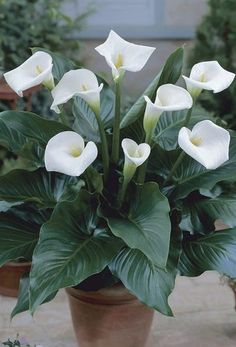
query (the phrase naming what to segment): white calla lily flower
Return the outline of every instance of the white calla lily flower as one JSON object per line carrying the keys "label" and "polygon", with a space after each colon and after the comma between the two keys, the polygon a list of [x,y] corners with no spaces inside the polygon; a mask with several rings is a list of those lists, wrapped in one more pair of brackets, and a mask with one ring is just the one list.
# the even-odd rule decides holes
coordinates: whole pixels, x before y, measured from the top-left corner
{"label": "white calla lily flower", "polygon": [[192,98],[188,91],[178,86],[171,84],[166,84],[161,86],[157,89],[155,102],[153,103],[148,96],[144,96],[146,103],[146,107],[143,124],[146,133],[148,133],[154,129],[162,113],[166,111],[175,111],[187,109],[191,108],[193,104]]}
{"label": "white calla lily flower", "polygon": [[193,127],[192,131],[185,127],[181,128],[178,137],[178,142],[180,147],[190,156],[201,164],[207,169],[215,169],[225,162],[229,159],[229,153],[230,135],[228,131],[218,126],[209,120],[205,120],[198,123]]}
{"label": "white calla lily flower", "polygon": [[122,148],[124,152],[125,158],[125,165],[130,165],[130,164],[136,167],[136,168],[144,163],[148,158],[151,150],[149,145],[146,143],[142,143],[138,145],[136,142],[131,139],[126,138],[122,140]]}
{"label": "white calla lily flower", "polygon": [[189,77],[183,76],[188,90],[193,97],[198,97],[202,90],[211,90],[215,93],[219,93],[229,87],[235,78],[235,74],[224,69],[221,66],[217,61],[207,61],[198,63],[193,66]]}
{"label": "white calla lily flower", "polygon": [[54,82],[52,74],[52,66],[53,68],[52,58],[47,52],[39,51],[34,54],[22,64],[16,68],[4,74],[4,77],[8,85],[21,97],[23,97],[23,91],[35,86],[42,84],[44,84],[48,89],[52,89],[54,86]]}
{"label": "white calla lily flower", "polygon": [[53,102],[51,106],[51,109],[60,114],[60,110],[58,106],[65,103],[73,97],[77,95],[86,101],[91,108],[94,112],[99,113],[100,109],[100,93],[103,87],[103,83],[99,86],[97,78],[95,74],[91,71],[87,69],[79,69],[75,70],[71,70],[65,74],[53,90],[52,89]]}
{"label": "white calla lily flower", "polygon": [[45,159],[45,166],[47,171],[53,171],[61,173],[72,176],[79,176],[94,162],[97,157],[98,153],[97,147],[94,142],[88,142],[86,146],[85,146],[83,138],[75,132],[71,131],[65,131],[56,135],[50,139],[46,147],[44,161]]}
{"label": "white calla lily flower", "polygon": [[127,41],[122,38],[112,30],[111,30],[107,39],[104,43],[96,47],[95,50],[101,55],[105,57],[107,64],[111,67],[113,76],[114,79],[118,79],[125,71],[129,71],[136,72],[141,70],[144,66],[151,55],[154,52],[155,48],[141,45],[134,44]]}

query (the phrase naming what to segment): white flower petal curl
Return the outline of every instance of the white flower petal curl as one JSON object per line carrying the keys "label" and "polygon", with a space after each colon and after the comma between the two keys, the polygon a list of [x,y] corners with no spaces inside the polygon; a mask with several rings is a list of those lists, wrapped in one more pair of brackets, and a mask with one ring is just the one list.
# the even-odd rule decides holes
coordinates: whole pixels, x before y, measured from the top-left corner
{"label": "white flower petal curl", "polygon": [[56,135],[50,139],[46,147],[44,161],[45,159],[45,166],[47,171],[53,171],[61,173],[72,176],[80,176],[93,162],[97,157],[98,153],[97,146],[92,142],[88,142],[86,146],[84,146],[84,140],[80,135],[75,132],[71,131],[65,131]]}
{"label": "white flower petal curl", "polygon": [[183,76],[186,83],[187,88],[191,94],[195,90],[211,90],[215,93],[219,93],[229,87],[235,78],[235,74],[224,69],[221,66],[217,61],[207,61],[198,63],[193,66],[189,77]]}
{"label": "white flower petal curl", "polygon": [[136,72],[141,70],[144,66],[151,55],[154,52],[155,48],[141,45],[134,44],[127,41],[122,38],[112,30],[111,30],[107,39],[104,43],[96,47],[95,50],[101,55],[105,57],[107,64],[111,67],[114,79],[118,77],[125,71],[129,71]]}
{"label": "white flower petal curl", "polygon": [[86,101],[93,110],[99,109],[100,105],[100,93],[103,87],[103,83],[99,86],[97,78],[95,74],[91,71],[87,69],[78,69],[76,70],[71,70],[65,74],[53,90],[52,89],[53,102],[51,106],[51,109],[58,113],[60,112],[58,106],[65,103],[69,100],[76,95],[78,95]]}
{"label": "white flower petal curl", "polygon": [[166,111],[175,111],[187,109],[191,108],[193,104],[192,96],[183,88],[176,86],[172,84],[166,84],[159,87],[156,93],[156,98],[154,103],[150,100],[148,96],[144,96],[146,103],[146,108],[144,118],[144,128],[146,132],[150,131],[156,124],[161,114]]}
{"label": "white flower petal curl", "polygon": [[150,146],[146,143],[142,143],[138,145],[136,142],[131,139],[126,138],[122,140],[122,148],[124,152],[125,157],[125,161],[126,163],[130,163],[136,166],[137,167],[143,164],[148,158],[150,154],[151,150]]}
{"label": "white flower petal curl", "polygon": [[209,120],[205,120],[198,123],[193,127],[192,131],[185,127],[181,128],[178,137],[178,142],[180,147],[190,156],[201,164],[207,169],[211,169],[212,170],[217,168],[229,159],[229,153],[230,135],[228,131],[218,126]]}
{"label": "white flower petal curl", "polygon": [[21,97],[23,96],[23,91],[35,86],[39,85],[44,82],[49,84],[53,84],[52,69],[53,65],[52,62],[52,58],[47,52],[39,51],[34,54],[22,64],[16,68],[4,74],[4,77],[9,86]]}

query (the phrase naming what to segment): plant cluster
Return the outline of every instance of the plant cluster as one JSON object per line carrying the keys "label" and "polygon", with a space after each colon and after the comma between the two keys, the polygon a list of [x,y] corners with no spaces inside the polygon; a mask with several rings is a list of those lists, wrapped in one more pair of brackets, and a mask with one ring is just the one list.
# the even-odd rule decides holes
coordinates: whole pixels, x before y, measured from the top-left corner
{"label": "plant cluster", "polygon": [[[0,178],[0,265],[23,257],[32,261],[32,270],[22,278],[18,302],[11,315],[30,309],[33,314],[38,306],[53,299],[60,288],[76,286],[85,290],[93,290],[112,285],[120,281],[131,292],[147,305],[167,315],[173,315],[167,299],[173,289],[177,273],[187,276],[197,276],[208,270],[214,270],[232,277],[236,277],[236,200],[233,194],[226,194],[218,182],[233,182],[236,178],[236,133],[215,125],[215,119],[196,108],[198,98],[204,89],[219,93],[231,85],[236,75],[225,70],[214,60],[194,65],[189,77],[184,76],[187,89],[175,85],[182,73],[183,59],[183,48],[179,48],[167,59],[166,63],[141,96],[123,116],[120,111],[122,86],[126,71],[141,71],[155,48],[131,44],[112,31],[105,42],[95,50],[105,58],[111,68],[114,83],[111,88],[103,79],[87,69],[79,69],[69,60],[46,50],[36,49],[31,57],[19,67],[5,74],[6,81],[20,96],[28,86],[42,83],[50,90],[53,100],[51,107],[58,115],[58,121],[47,120],[32,113],[13,111],[5,111],[0,114],[0,139],[12,152],[24,159],[25,168],[11,171]],[[221,218],[229,228],[222,231],[215,231],[214,221]],[[65,103],[73,115],[74,121],[69,125]]]}
{"label": "plant cluster", "polygon": [[[223,0],[208,0],[209,12],[204,18],[197,30],[195,43],[189,58],[189,65],[190,67],[197,62],[207,60],[217,60],[223,66],[230,71],[236,71],[236,49],[235,45],[236,35],[236,25],[235,21],[236,11],[236,2],[232,0],[227,1]],[[235,129],[236,125],[236,85],[234,84],[219,95],[217,95],[210,93],[204,93],[199,100],[203,107],[217,116],[222,118],[228,123],[230,127]]]}

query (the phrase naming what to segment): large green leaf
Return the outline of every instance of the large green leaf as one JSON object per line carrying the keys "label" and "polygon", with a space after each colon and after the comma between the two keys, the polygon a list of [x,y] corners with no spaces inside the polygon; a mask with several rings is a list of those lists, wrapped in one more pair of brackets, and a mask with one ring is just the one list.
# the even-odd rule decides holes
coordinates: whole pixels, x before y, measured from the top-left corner
{"label": "large green leaf", "polygon": [[0,113],[0,144],[6,147],[16,154],[19,154],[27,159],[33,161],[38,166],[44,166],[43,160],[44,150],[49,139],[58,133],[63,131],[70,130],[69,128],[62,124],[54,121],[46,120],[30,112],[14,111],[5,111]]}
{"label": "large green leaf", "polygon": [[141,96],[131,108],[128,112],[123,119],[121,123],[121,128],[127,127],[129,125],[133,123],[144,114],[146,102],[143,96],[146,95],[153,101],[154,101],[157,88],[163,84],[170,83],[175,84],[178,80],[181,74],[183,65],[183,55],[184,51],[182,47],[181,47],[171,54],[167,60],[162,70],[154,79],[148,87]]}
{"label": "large green leaf", "polygon": [[136,197],[133,198],[131,208],[128,216],[120,217],[106,217],[107,221],[112,233],[118,237],[122,238],[125,243],[131,248],[140,250],[150,261],[161,268],[165,268],[168,257],[171,227],[169,214],[170,210],[168,200],[160,193],[158,185],[155,183],[146,183]]}
{"label": "large green leaf", "polygon": [[[186,111],[175,111],[173,112],[164,112],[161,116],[156,128],[153,140],[160,145],[163,149],[168,150],[172,150],[176,148],[177,144],[178,134],[181,128],[184,124],[184,120],[186,116]],[[191,128],[198,122],[203,120],[210,119],[214,121],[213,117],[201,109],[197,108],[193,110],[193,112],[189,126]]]}
{"label": "large green leaf", "polygon": [[203,200],[197,204],[196,203],[196,207],[197,211],[201,212],[202,211],[206,214],[211,217],[212,220],[220,219],[229,227],[236,227],[236,195],[229,196],[225,195],[226,196],[222,195],[214,199],[207,199]]}
{"label": "large green leaf", "polygon": [[173,231],[173,236],[171,242],[169,255],[166,270],[160,269],[155,265],[142,253],[138,250],[135,249],[123,248],[121,252],[115,257],[110,266],[111,271],[119,278],[128,290],[138,297],[138,299],[147,305],[166,315],[173,315],[168,303],[168,298],[174,287],[181,247],[180,232],[176,233],[175,236]]}
{"label": "large green leaf", "polygon": [[75,69],[76,67],[76,65],[70,59],[65,57],[58,53],[50,52],[52,51],[43,48],[37,47],[33,47],[32,49],[31,47],[32,53],[34,53],[38,51],[43,51],[50,54],[53,60],[53,66],[52,73],[54,78],[58,81],[62,78],[64,74],[70,70]]}
{"label": "large green leaf", "polygon": [[75,199],[77,193],[80,189],[82,185],[82,181],[79,181],[75,178],[60,174],[46,172],[43,168],[32,172],[24,170],[15,170],[3,176],[0,176],[0,199],[9,202],[33,202],[37,204],[41,207],[54,207],[58,201],[69,200]]}
{"label": "large green leaf", "polygon": [[[77,131],[88,141],[93,141],[98,142],[100,141],[100,137],[97,123],[96,118],[93,112],[86,102],[79,97],[74,98],[73,110],[73,114],[75,118],[75,122],[73,128]],[[101,107],[100,116],[103,124],[106,129],[112,127],[112,120],[114,116],[114,109],[113,111],[114,103],[114,94],[106,82],[102,80],[104,86],[101,92]]]}
{"label": "large green leaf", "polygon": [[31,288],[30,293],[31,311],[34,312],[37,307],[52,293],[61,288],[76,285],[95,273],[101,272],[118,252],[122,245],[120,240],[112,235],[103,227],[99,228],[96,213],[96,202],[94,202],[94,198],[85,191],[81,191],[77,199],[73,202],[64,202],[57,205],[49,222],[44,225],[41,230],[39,242],[34,253],[30,284]]}
{"label": "large green leaf", "polygon": [[236,277],[236,228],[232,229],[228,229],[223,231],[218,231],[205,236],[197,237],[187,237],[183,242],[183,250],[179,267],[182,275],[189,276],[197,276],[208,270],[214,270],[234,278]]}
{"label": "large green leaf", "polygon": [[15,260],[19,258],[25,258],[30,260],[32,256],[33,251],[38,240],[38,236],[39,228],[35,225],[32,231],[32,225],[23,221],[18,218],[14,217],[10,214],[1,213],[0,216],[0,266],[11,260]]}
{"label": "large green leaf", "polygon": [[[19,290],[18,299],[16,305],[11,313],[11,319],[18,314],[29,310],[29,291],[30,283],[29,274],[26,274],[21,277]],[[51,294],[44,302],[45,303],[49,302],[53,300],[57,293],[58,292],[55,292]]]}

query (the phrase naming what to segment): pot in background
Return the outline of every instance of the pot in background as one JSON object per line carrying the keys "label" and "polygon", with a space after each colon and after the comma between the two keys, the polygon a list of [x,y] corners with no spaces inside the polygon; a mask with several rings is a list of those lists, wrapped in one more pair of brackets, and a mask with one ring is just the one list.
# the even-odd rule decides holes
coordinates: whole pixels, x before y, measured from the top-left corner
{"label": "pot in background", "polygon": [[0,267],[0,295],[11,297],[17,297],[19,288],[20,280],[21,276],[25,273],[29,272],[31,267],[31,263],[29,262],[10,262]]}
{"label": "pot in background", "polygon": [[95,292],[86,292],[73,288],[66,289],[68,295],[72,318],[74,328],[79,347],[144,347],[147,341],[153,319],[154,311],[141,303],[135,296],[131,295],[123,285],[116,285],[110,288],[106,288]]}

